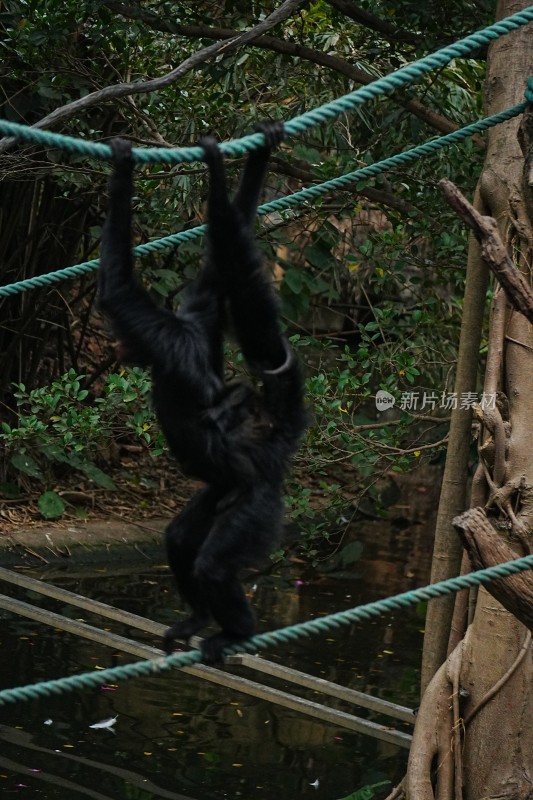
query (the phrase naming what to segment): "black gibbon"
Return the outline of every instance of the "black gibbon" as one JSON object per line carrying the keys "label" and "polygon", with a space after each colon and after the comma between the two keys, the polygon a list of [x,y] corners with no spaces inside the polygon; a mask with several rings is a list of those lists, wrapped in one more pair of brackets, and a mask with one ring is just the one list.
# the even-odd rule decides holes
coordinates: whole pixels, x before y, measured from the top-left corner
{"label": "black gibbon", "polygon": [[[289,458],[294,452],[307,423],[301,368],[288,342],[280,331],[277,299],[254,239],[256,210],[271,149],[283,139],[283,123],[262,123],[266,143],[249,155],[234,200],[229,198],[222,154],[216,141],[210,137],[201,140],[210,175],[206,261],[176,314],[158,307],[133,275],[131,208],[133,188],[133,162],[130,143],[118,138],[111,142],[114,166],[110,184],[109,206],[103,233],[99,290],[100,306],[109,317],[126,360],[151,367],[153,379],[153,405],[171,451],[186,475],[204,481],[205,485],[169,525],[165,534],[168,559],[180,594],[192,610],[190,617],[171,626],[164,636],[165,652],[172,653],[174,640],[186,641],[214,619],[222,629],[201,643],[204,663],[221,661],[223,648],[252,636],[256,624],[237,574],[241,567],[253,565],[272,551],[278,540],[282,522],[282,483]],[[260,392],[243,382],[225,383],[223,365],[223,337],[228,317],[249,369],[263,384]]]}

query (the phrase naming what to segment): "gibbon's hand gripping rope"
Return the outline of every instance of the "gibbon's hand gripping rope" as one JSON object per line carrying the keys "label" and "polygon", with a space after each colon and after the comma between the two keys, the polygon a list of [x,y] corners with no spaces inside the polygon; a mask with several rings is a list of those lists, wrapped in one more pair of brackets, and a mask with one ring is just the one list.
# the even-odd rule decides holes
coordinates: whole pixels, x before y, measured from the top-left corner
{"label": "gibbon's hand gripping rope", "polygon": [[[298,191],[260,206],[256,209],[260,216],[276,211],[283,211],[324,195],[336,189],[343,189],[355,181],[374,177],[397,166],[405,166],[420,157],[432,154],[447,146],[460,143],[476,133],[481,132],[522,113],[528,104],[527,101],[499,113],[381,161],[319,184]],[[79,264],[0,287],[0,297],[12,296],[36,287],[44,287],[63,280],[79,277],[97,268],[100,262],[98,258]],[[142,256],[153,252],[166,250],[185,242],[194,240],[205,232],[207,226],[203,224],[182,232],[177,233],[134,247],[133,252],[135,256]],[[533,79],[529,78],[526,96],[533,103]]]}
{"label": "gibbon's hand gripping rope", "polygon": [[[390,75],[293,119],[284,125],[288,134],[301,132],[307,128],[354,108],[382,94],[386,94],[410,83],[423,74],[447,63],[455,57],[466,55],[476,48],[512,31],[533,20],[533,5],[522,11],[394,72]],[[291,206],[345,185],[354,180],[375,175],[398,164],[402,164],[464,138],[522,112],[525,106],[521,104],[501,114],[510,114],[499,119],[497,115],[394,157],[338,178],[301,191],[260,207],[258,212],[263,214]],[[20,139],[63,148],[69,151],[105,159],[111,159],[111,150],[108,145],[89,142],[0,119],[0,131]],[[32,288],[79,276],[98,267],[99,259],[93,260],[50,273],[0,287],[0,298],[14,295]],[[201,159],[204,153],[200,147],[173,149],[156,148],[134,149],[134,158],[145,163],[153,161],[171,163]],[[181,242],[195,238],[205,232],[205,225],[134,248],[134,254],[139,255],[172,247]],[[230,155],[239,155],[263,143],[263,134],[256,133],[221,145],[223,152]],[[533,83],[530,78],[526,95],[528,101],[533,102]]]}

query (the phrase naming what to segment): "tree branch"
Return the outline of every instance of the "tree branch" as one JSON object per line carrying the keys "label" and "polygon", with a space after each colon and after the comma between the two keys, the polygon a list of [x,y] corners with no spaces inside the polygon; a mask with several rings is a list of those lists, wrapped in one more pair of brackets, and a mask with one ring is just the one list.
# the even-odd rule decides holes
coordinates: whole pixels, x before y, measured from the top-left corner
{"label": "tree branch", "polygon": [[[517,558],[517,554],[503,540],[491,524],[483,508],[473,508],[454,518],[453,524],[458,533],[469,556],[473,569],[477,570],[496,565]],[[488,592],[492,595],[512,614],[529,629],[533,630],[533,575],[530,571],[510,576],[504,579],[492,581],[486,586]]]}
{"label": "tree branch", "polygon": [[[262,35],[254,39],[253,46],[293,57],[297,57],[327,68],[344,75],[358,84],[368,85],[376,80],[374,76],[336,56],[321,52],[300,44],[269,36]],[[105,4],[109,9],[130,19],[140,20],[153,29],[170,34],[189,37],[213,39],[230,39],[238,34],[235,30],[226,28],[216,28],[206,25],[183,25],[160,17],[153,12],[144,10],[135,6],[129,6],[119,0],[108,0]],[[445,134],[457,130],[460,126],[442,115],[423,105],[420,101],[413,99],[403,99],[395,94],[394,98],[397,103],[436,130]],[[473,137],[477,144],[484,147],[482,137]]]}
{"label": "tree branch", "polygon": [[[422,212],[414,205],[390,192],[383,189],[368,187],[355,191],[353,187],[348,186],[335,190],[338,192],[349,192],[353,195],[360,195],[365,197],[372,202],[387,206],[406,216],[413,213],[420,217]],[[301,180],[305,184],[310,185],[314,182],[321,179],[307,169],[301,168],[294,160],[290,161],[272,155],[270,163],[274,166],[274,170],[277,174],[281,174]]]}
{"label": "tree branch", "polygon": [[327,0],[328,3],[349,18],[362,25],[378,32],[387,40],[397,42],[405,42],[418,43],[422,41],[424,37],[418,34],[408,31],[399,29],[387,21],[359,7],[348,0]]}
{"label": "tree branch", "polygon": [[[168,86],[215,55],[230,52],[238,47],[251,43],[255,46],[293,57],[298,57],[337,72],[362,85],[370,85],[376,77],[337,57],[299,44],[263,34],[268,30],[289,17],[304,0],[286,0],[281,6],[258,25],[242,34],[232,29],[218,28],[202,25],[183,25],[161,18],[154,13],[113,0],[104,3],[109,9],[130,19],[140,20],[154,29],[171,34],[197,38],[218,39],[216,43],[198,51],[173,70],[161,77],[144,81],[122,83],[106,87],[60,107],[32,125],[37,128],[51,128],[61,121],[102,102],[128,95],[151,92]],[[403,99],[395,95],[396,102],[438,132],[446,134],[456,130],[461,126],[426,106],[416,99]],[[0,141],[0,154],[14,145],[15,139],[8,138]],[[473,139],[479,147],[484,147],[483,139],[474,135]]]}
{"label": "tree branch", "polygon": [[481,253],[484,261],[500,282],[511,304],[531,322],[533,322],[533,292],[513,263],[500,237],[496,221],[491,217],[481,215],[466,199],[452,182],[442,179],[439,184],[448,202],[451,206],[473,232],[481,247]]}
{"label": "tree branch", "polygon": [[[58,108],[35,123],[32,127],[39,128],[48,128],[53,126],[63,119],[102,102],[127,95],[153,92],[169,86],[200,65],[214,56],[229,52],[254,40],[265,32],[291,16],[294,12],[305,0],[285,0],[280,7],[253,28],[241,34],[235,31],[231,37],[227,37],[198,51],[184,61],[177,67],[161,77],[135,82],[128,82],[112,85],[91,93],[79,99]],[[12,138],[0,142],[0,153],[12,144]]]}

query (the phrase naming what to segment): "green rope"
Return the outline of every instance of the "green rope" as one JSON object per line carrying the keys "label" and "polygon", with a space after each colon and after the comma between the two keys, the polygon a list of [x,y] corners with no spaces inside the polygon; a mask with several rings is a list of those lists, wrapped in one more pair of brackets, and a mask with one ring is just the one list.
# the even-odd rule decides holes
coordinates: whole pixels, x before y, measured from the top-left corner
{"label": "green rope", "polygon": [[[473,51],[533,20],[533,5],[463,39],[373,82],[367,86],[359,88],[337,99],[292,119],[284,125],[288,135],[298,134],[314,126],[336,117],[382,95],[390,94],[416,80],[426,73],[445,65],[455,58],[467,56]],[[25,141],[33,142],[96,158],[109,160],[113,157],[109,145],[87,141],[69,136],[1,120],[0,132]],[[164,163],[171,164],[188,161],[203,160],[203,149],[196,146],[183,148],[137,148],[133,150],[135,160],[141,163]],[[264,136],[260,132],[222,144],[221,148],[226,155],[241,155],[264,143]]]}
{"label": "green rope", "polygon": [[[527,101],[506,110],[420,145],[376,163],[316,185],[301,190],[259,206],[257,213],[263,215],[276,211],[282,211],[322,196],[336,189],[342,189],[355,181],[374,177],[397,166],[404,166],[423,156],[430,155],[448,146],[459,143],[474,135],[521,114],[527,106]],[[68,279],[79,277],[99,267],[100,259],[94,259],[83,263],[0,287],[0,298],[11,296],[35,288],[41,288]],[[135,247],[132,252],[138,257],[175,247],[184,242],[192,241],[205,233],[207,225],[203,224],[185,231],[179,232]]]}
{"label": "green rope", "polygon": [[[273,646],[287,643],[302,637],[328,632],[332,629],[369,619],[414,605],[420,602],[440,597],[533,568],[533,554],[524,557],[397,595],[343,611],[255,636],[245,642],[229,647],[223,652],[227,655],[243,652],[254,652]],[[115,667],[4,690],[0,690],[0,705],[51,696],[78,689],[93,688],[108,683],[167,672],[171,669],[194,665],[201,661],[201,651],[195,650],[153,660],[146,660]]]}
{"label": "green rope", "polygon": [[530,76],[527,81],[527,84],[525,94],[527,100],[531,103],[533,103],[533,77]]}
{"label": "green rope", "polygon": [[270,202],[259,207],[257,213],[264,214],[279,211],[326,194],[332,190],[345,188],[349,184],[359,180],[371,178],[391,169],[404,166],[424,156],[430,155],[450,145],[458,144],[475,134],[481,132],[521,114],[527,106],[527,102],[523,102],[518,105],[425,143],[416,146],[396,155],[317,185],[309,187],[282,198]]}

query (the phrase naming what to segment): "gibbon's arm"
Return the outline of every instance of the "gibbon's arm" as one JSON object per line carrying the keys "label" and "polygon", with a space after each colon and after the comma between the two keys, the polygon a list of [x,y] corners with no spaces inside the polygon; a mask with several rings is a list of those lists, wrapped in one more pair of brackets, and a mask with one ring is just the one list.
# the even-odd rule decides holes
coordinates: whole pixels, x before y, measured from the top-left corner
{"label": "gibbon's arm", "polygon": [[271,149],[283,138],[283,126],[276,122],[261,125],[266,144],[248,156],[234,201],[228,195],[223,156],[216,141],[210,137],[201,140],[210,174],[210,188],[208,206],[208,246],[209,258],[219,276],[223,294],[227,297],[233,328],[246,360],[255,371],[278,368],[285,362],[286,354],[279,326],[278,302],[269,278],[263,269],[263,259],[254,238],[254,225],[256,210]]}
{"label": "gibbon's arm", "polygon": [[177,348],[177,338],[181,333],[184,324],[169,311],[158,308],[147,292],[138,282],[133,274],[132,229],[133,162],[130,143],[117,138],[110,143],[114,154],[114,167],[109,186],[109,204],[102,237],[101,265],[99,276],[99,305],[110,318],[116,334],[120,340],[126,359],[146,365],[163,361],[167,364],[170,357],[179,359],[179,353],[172,352]]}

